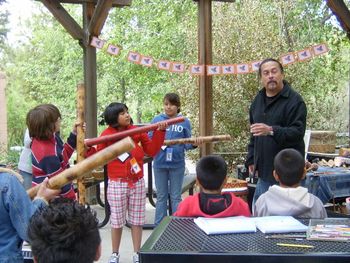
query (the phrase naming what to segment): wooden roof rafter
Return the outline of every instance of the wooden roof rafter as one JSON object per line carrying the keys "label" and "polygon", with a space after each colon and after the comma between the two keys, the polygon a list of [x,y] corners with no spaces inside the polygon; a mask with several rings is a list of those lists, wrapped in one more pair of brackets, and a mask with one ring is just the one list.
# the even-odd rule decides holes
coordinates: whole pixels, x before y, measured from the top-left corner
{"label": "wooden roof rafter", "polygon": [[112,1],[108,0],[99,0],[96,6],[92,17],[88,27],[88,30],[91,36],[92,35],[99,36],[106,20],[108,16],[110,10],[112,6]]}
{"label": "wooden roof rafter", "polygon": [[[85,38],[85,44],[89,42],[91,34],[96,36],[100,35],[101,31],[108,16],[109,12],[112,7],[117,7],[130,6],[132,1],[133,0],[36,0],[43,3],[46,7],[74,39],[79,40],[82,44]],[[62,3],[71,4],[88,4],[93,7],[92,17],[87,28],[89,32],[85,32],[82,28],[66,10],[62,5]]]}
{"label": "wooden roof rafter", "polygon": [[60,3],[59,0],[41,0],[41,1],[45,6],[61,24],[74,39],[79,40],[83,40],[84,36],[84,34],[83,30],[80,25],[76,22]]}
{"label": "wooden roof rafter", "polygon": [[350,12],[348,8],[345,4],[343,0],[327,0],[327,4],[328,6],[336,17],[344,31],[346,32],[349,39],[350,39]]}
{"label": "wooden roof rafter", "polygon": [[[98,0],[60,0],[61,3],[75,4],[92,3],[96,5],[98,2]],[[130,0],[110,0],[111,4],[112,2],[112,7],[117,7],[130,6],[132,1]]]}

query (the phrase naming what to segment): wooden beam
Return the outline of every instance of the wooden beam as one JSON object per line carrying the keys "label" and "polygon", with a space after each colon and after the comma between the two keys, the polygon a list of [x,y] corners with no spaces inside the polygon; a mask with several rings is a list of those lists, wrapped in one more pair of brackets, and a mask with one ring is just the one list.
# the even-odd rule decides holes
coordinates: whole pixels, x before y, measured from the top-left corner
{"label": "wooden beam", "polygon": [[[211,1],[224,2],[235,2],[235,0],[213,0]],[[200,0],[194,0],[193,1],[197,2]]]}
{"label": "wooden beam", "polygon": [[[198,19],[199,59],[198,64],[205,65],[205,74],[199,77],[199,114],[200,136],[206,136],[213,135],[213,99],[212,82],[213,84],[212,76],[208,76],[206,73],[206,65],[212,65],[212,5],[211,0],[198,0]],[[208,143],[201,146],[200,153],[201,157],[211,154],[213,151],[213,143]]]}
{"label": "wooden beam", "polygon": [[[86,137],[88,138],[97,137],[97,81],[96,58],[96,48],[89,45],[89,37],[87,33],[84,43],[83,47],[84,55],[84,79],[86,102],[85,108],[86,132]],[[87,32],[88,30],[88,25],[89,25],[94,12],[94,3],[84,3],[83,6],[83,23],[84,31]]]}
{"label": "wooden beam", "polygon": [[110,0],[99,0],[96,7],[95,8],[94,12],[88,27],[88,31],[91,35],[95,36],[99,36],[106,20],[108,16],[109,10],[111,9],[112,5],[112,1]]}
{"label": "wooden beam", "polygon": [[[77,4],[90,3],[97,4],[98,0],[59,0],[60,3]],[[112,0],[112,7],[117,7],[130,6],[132,2],[132,0]],[[40,0],[35,0],[38,1],[42,1]]]}
{"label": "wooden beam", "polygon": [[41,0],[41,1],[46,7],[61,24],[73,38],[79,40],[83,40],[84,36],[83,30],[80,26],[70,15],[59,2],[58,0]]}
{"label": "wooden beam", "polygon": [[328,6],[336,17],[342,27],[347,34],[348,38],[350,38],[350,12],[348,8],[345,4],[343,0],[327,0],[327,4]]}

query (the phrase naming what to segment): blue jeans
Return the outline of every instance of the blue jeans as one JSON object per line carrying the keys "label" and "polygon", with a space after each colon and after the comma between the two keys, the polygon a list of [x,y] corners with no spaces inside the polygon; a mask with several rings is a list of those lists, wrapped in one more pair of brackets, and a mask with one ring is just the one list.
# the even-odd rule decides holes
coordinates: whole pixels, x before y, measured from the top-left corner
{"label": "blue jeans", "polygon": [[154,168],[155,183],[157,191],[157,197],[155,217],[155,225],[158,225],[165,216],[167,216],[167,206],[168,196],[170,196],[170,201],[173,214],[176,211],[178,206],[181,201],[181,197],[182,187],[185,169],[185,167],[180,167],[178,168]]}
{"label": "blue jeans", "polygon": [[21,170],[19,170],[19,172],[22,176],[24,180],[23,183],[24,188],[27,190],[32,187],[32,174]]}
{"label": "blue jeans", "polygon": [[254,207],[255,203],[260,196],[261,195],[266,192],[269,188],[271,186],[275,184],[279,184],[276,182],[264,180],[259,178],[257,183],[253,198],[252,207]]}

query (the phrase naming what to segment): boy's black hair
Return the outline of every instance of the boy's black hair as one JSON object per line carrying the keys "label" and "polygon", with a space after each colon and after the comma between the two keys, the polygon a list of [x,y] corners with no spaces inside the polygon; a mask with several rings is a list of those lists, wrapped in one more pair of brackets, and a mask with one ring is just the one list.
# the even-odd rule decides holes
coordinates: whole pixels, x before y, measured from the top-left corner
{"label": "boy's black hair", "polygon": [[219,190],[227,175],[227,165],[225,161],[222,157],[214,155],[209,155],[204,157],[203,157],[197,162],[196,171],[198,180],[202,187],[207,190]]}
{"label": "boy's black hair", "polygon": [[128,111],[128,107],[123,103],[115,102],[112,103],[110,103],[106,108],[103,114],[104,120],[104,122],[101,121],[100,124],[104,124],[105,122],[108,126],[109,125],[114,128],[119,128],[118,119],[119,114],[125,111]]}
{"label": "boy's black hair", "polygon": [[278,176],[281,183],[287,186],[292,186],[298,184],[302,178],[304,173],[305,165],[305,161],[303,157],[297,150],[290,148],[281,151],[275,156],[274,161],[274,169]]}
{"label": "boy's black hair", "polygon": [[31,219],[28,229],[28,235],[34,257],[41,263],[69,262],[80,263],[92,263],[95,259],[101,240],[98,227],[98,220],[96,217],[96,212],[92,210],[89,206],[82,205],[72,199],[62,198],[58,198],[51,201],[50,205],[37,210]]}

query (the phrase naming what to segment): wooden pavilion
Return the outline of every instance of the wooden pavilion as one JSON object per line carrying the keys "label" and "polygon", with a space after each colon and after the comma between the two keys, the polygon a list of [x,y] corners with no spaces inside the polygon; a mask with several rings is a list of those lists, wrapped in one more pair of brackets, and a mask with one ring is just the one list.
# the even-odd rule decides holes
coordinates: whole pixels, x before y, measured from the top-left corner
{"label": "wooden pavilion", "polygon": [[[109,13],[110,9],[116,7],[126,7],[132,5],[132,0],[35,0],[42,2],[46,7],[74,39],[78,41],[83,50],[84,56],[84,80],[86,104],[85,108],[86,134],[87,138],[97,137],[97,97],[96,48],[89,45],[93,36],[99,36]],[[227,2],[234,2],[234,0],[194,0],[198,5],[198,64],[209,65],[212,63],[212,1]],[[213,116],[212,103],[213,99],[212,82],[212,77],[205,74],[199,78],[199,112],[200,136],[213,135]],[[327,0],[327,4],[332,11],[336,16],[350,39],[350,12],[343,0]],[[64,3],[82,5],[83,26],[81,26],[72,18],[62,5]],[[201,150],[201,156],[212,153],[212,144],[205,144]]]}
{"label": "wooden pavilion", "polygon": [[[67,31],[79,44],[83,48],[84,72],[85,104],[84,118],[86,123],[86,138],[97,137],[97,84],[96,61],[96,48],[90,45],[91,40],[93,36],[99,36],[107,18],[110,10],[115,7],[126,7],[132,5],[132,0],[35,0],[42,2],[45,6]],[[234,0],[192,0],[198,4],[198,64],[203,65],[208,65],[212,64],[212,1],[225,2],[234,2]],[[199,77],[199,130],[201,136],[213,135],[213,100],[212,77],[205,74]],[[327,4],[339,21],[341,25],[350,39],[350,12],[343,0],[327,0]],[[82,26],[77,23],[74,19],[66,10],[62,4],[78,4],[82,5]],[[201,147],[201,157],[210,154],[213,150],[212,144],[207,143]]]}

